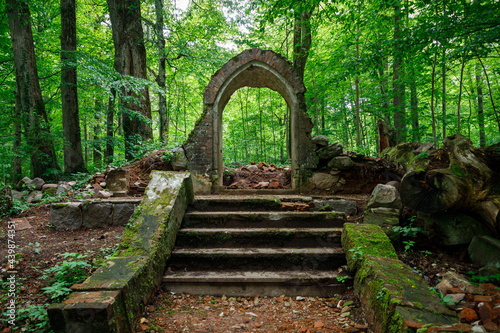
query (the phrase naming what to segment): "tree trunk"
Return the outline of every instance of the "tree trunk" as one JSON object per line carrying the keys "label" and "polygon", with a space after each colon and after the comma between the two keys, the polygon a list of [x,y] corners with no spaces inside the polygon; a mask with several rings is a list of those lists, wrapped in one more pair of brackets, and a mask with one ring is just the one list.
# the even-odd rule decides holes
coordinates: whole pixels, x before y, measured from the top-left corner
{"label": "tree trunk", "polygon": [[[459,133],[445,138],[443,148],[430,154],[429,158],[419,159],[413,157],[414,165],[408,165],[408,171],[401,182],[400,192],[403,203],[410,208],[421,212],[430,213],[455,210],[470,211],[480,216],[487,226],[496,233],[500,233],[500,189],[498,185],[499,173],[493,171],[495,166],[500,162],[500,144],[482,149],[474,149],[471,141]],[[447,168],[442,167],[445,163],[449,164]],[[438,169],[432,166],[439,165]],[[407,154],[413,154],[412,150]]]}
{"label": "tree trunk", "polygon": [[418,109],[418,103],[417,88],[415,74],[413,65],[411,67],[412,71],[410,79],[410,103],[411,107],[412,125],[412,136],[414,142],[419,142],[420,140],[419,118]]}
{"label": "tree trunk", "polygon": [[294,39],[293,66],[300,78],[303,80],[304,76],[305,68],[312,42],[311,27],[310,19],[314,9],[314,5],[309,11],[301,13],[296,13],[295,17],[294,26]]}
{"label": "tree trunk", "polygon": [[[147,79],[146,66],[146,52],[143,33],[141,17],[141,4],[140,0],[107,0],[112,28],[112,33],[115,50],[114,68],[122,75],[127,75],[138,78]],[[149,123],[151,119],[151,108],[148,88],[146,86],[139,95],[130,90],[126,91],[122,91],[122,98],[125,109],[123,115],[123,127],[125,142],[125,153],[126,159],[130,160],[134,158],[138,145],[143,141],[152,139],[152,129]],[[136,99],[138,103],[131,100]]]}
{"label": "tree trunk", "polygon": [[442,115],[443,119],[442,120],[442,124],[443,138],[446,138],[446,108],[446,49],[443,50],[442,61]]}
{"label": "tree trunk", "polygon": [[25,1],[17,0],[7,0],[7,11],[10,31],[13,49],[16,78],[16,93],[20,96],[15,100],[20,102],[20,112],[23,116],[23,121],[25,122],[27,143],[32,150],[30,161],[31,167],[31,172],[33,177],[43,177],[48,169],[60,170],[56,157],[53,141],[50,131],[50,127],[42,97],[41,89],[39,84],[33,38],[31,27],[29,7]]}
{"label": "tree trunk", "polygon": [[60,0],[61,14],[61,95],[63,122],[64,150],[64,169],[66,174],[71,174],[79,172],[87,172],[83,157],[81,141],[77,87],[77,74],[75,53],[77,44],[76,27],[76,5],[75,0]]}
{"label": "tree trunk", "polygon": [[157,83],[161,91],[158,95],[159,111],[159,140],[164,143],[168,143],[168,121],[166,95],[166,65],[165,42],[163,31],[164,20],[163,11],[163,0],[155,0],[156,21],[158,40],[157,42],[159,58],[159,66],[158,70]]}
{"label": "tree trunk", "polygon": [[98,96],[95,101],[95,105],[94,122],[95,120],[93,131],[93,143],[92,145],[93,149],[93,153],[92,155],[93,159],[94,167],[101,168],[102,158],[102,149],[100,136],[101,134],[101,129],[100,122],[102,111],[102,102]]}
{"label": "tree trunk", "polygon": [[434,60],[432,72],[431,85],[431,108],[432,128],[434,146],[437,146],[436,124],[435,117],[434,102],[435,88],[434,90],[435,82],[435,71],[437,60],[437,51],[436,51],[434,56]]}
{"label": "tree trunk", "polygon": [[[356,96],[356,130],[357,148],[360,149],[361,147],[361,141],[360,126],[361,128],[360,119],[360,98],[359,79],[358,72],[359,68],[356,64],[355,84]],[[359,38],[360,28],[358,23],[357,25],[356,47],[356,53],[357,61],[359,58]]]}
{"label": "tree trunk", "polygon": [[465,64],[465,54],[462,59],[461,71],[460,78],[460,84],[458,100],[457,111],[457,132],[460,133],[461,127],[461,102],[463,87],[463,76]]}
{"label": "tree trunk", "polygon": [[111,89],[111,94],[109,97],[108,106],[106,114],[107,115],[106,120],[106,148],[104,154],[104,160],[106,164],[110,164],[113,162],[114,148],[114,133],[113,129],[115,100],[116,96],[116,91],[113,89]]}
{"label": "tree trunk", "polygon": [[22,155],[20,151],[21,147],[22,137],[22,130],[21,123],[22,123],[20,106],[21,108],[21,102],[17,99],[21,96],[16,91],[16,100],[14,108],[14,115],[13,119],[14,125],[14,138],[13,145],[12,149],[13,153],[12,172],[11,181],[13,185],[16,185],[22,177]]}
{"label": "tree trunk", "polygon": [[478,124],[480,136],[480,146],[483,147],[486,145],[485,128],[484,115],[483,100],[482,81],[481,70],[478,63],[476,63],[476,82],[477,96],[478,118]]}
{"label": "tree trunk", "polygon": [[394,7],[394,49],[393,72],[393,88],[394,124],[396,138],[396,142],[399,143],[404,142],[406,138],[406,123],[404,99],[404,86],[401,78],[403,62],[403,51],[400,45],[400,40],[399,42],[400,34],[401,9],[399,1]]}

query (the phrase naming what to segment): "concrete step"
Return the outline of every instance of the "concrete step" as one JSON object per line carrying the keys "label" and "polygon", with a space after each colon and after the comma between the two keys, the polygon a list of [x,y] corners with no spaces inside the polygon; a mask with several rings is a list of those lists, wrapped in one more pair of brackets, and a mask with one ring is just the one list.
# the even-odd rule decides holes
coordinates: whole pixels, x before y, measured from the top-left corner
{"label": "concrete step", "polygon": [[176,243],[176,247],[204,247],[208,246],[213,247],[247,247],[251,246],[268,247],[329,247],[340,246],[340,241],[342,230],[341,228],[186,228],[178,231]]}
{"label": "concrete step", "polygon": [[215,269],[223,271],[230,269],[247,269],[249,266],[256,270],[268,270],[273,271],[281,269],[297,270],[307,270],[311,269],[326,270],[335,270],[346,263],[344,251],[339,247],[319,247],[315,248],[175,248],[169,261],[171,270],[196,270]]}
{"label": "concrete step", "polygon": [[333,297],[333,295],[345,292],[348,287],[352,285],[352,279],[343,277],[341,283],[337,278],[337,273],[330,271],[317,271],[315,272],[282,270],[284,271],[235,271],[223,272],[219,271],[169,272],[162,278],[167,290],[177,293],[183,293],[222,296],[240,296],[244,297],[257,296],[277,296],[281,295],[292,296],[327,297]]}
{"label": "concrete step", "polygon": [[238,228],[236,227],[253,228],[337,228],[342,227],[346,220],[345,213],[335,212],[263,212],[247,211],[225,212],[203,212],[195,211],[186,213],[182,224],[182,228],[189,228],[193,227],[202,228]]}

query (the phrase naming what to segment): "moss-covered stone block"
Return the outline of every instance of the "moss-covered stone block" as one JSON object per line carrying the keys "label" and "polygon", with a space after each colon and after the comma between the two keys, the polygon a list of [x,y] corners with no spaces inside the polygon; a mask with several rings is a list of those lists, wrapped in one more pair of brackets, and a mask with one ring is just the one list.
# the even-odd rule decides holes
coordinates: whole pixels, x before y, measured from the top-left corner
{"label": "moss-covered stone block", "polygon": [[372,255],[376,257],[381,257],[397,259],[397,256],[394,248],[389,239],[382,229],[378,225],[364,224],[359,224],[345,223],[342,235],[342,244],[344,251],[346,254],[347,264],[350,270],[353,272],[357,270],[366,256],[367,255]]}
{"label": "moss-covered stone block", "polygon": [[372,325],[375,332],[393,333],[406,332],[415,332],[415,329],[428,325],[451,325],[459,323],[456,314],[441,304],[439,297],[430,289],[420,276],[412,272],[411,268],[398,260],[367,255],[355,275],[354,288],[360,300],[366,315]]}
{"label": "moss-covered stone block", "polygon": [[120,291],[98,291],[96,292],[77,292],[73,293],[62,303],[54,304],[50,305],[47,311],[49,316],[51,328],[56,332],[77,332],[100,333],[108,333],[129,332],[133,331],[127,320]]}
{"label": "moss-covered stone block", "polygon": [[[159,285],[167,263],[175,243],[177,232],[181,224],[187,205],[193,202],[193,192],[191,178],[189,173],[178,173],[162,171],[152,171],[151,180],[145,192],[145,196],[125,230],[119,245],[119,250],[100,267],[95,273],[82,283],[72,287],[77,293],[90,292],[119,291],[121,296],[120,301],[120,315],[125,318],[125,322],[109,321],[109,329],[101,332],[130,332],[142,307],[148,303],[152,295]],[[68,320],[76,320],[79,326],[80,317],[66,313],[74,310],[70,307],[62,307],[54,305],[54,308],[60,308],[63,313],[63,318],[54,311],[54,316]]]}

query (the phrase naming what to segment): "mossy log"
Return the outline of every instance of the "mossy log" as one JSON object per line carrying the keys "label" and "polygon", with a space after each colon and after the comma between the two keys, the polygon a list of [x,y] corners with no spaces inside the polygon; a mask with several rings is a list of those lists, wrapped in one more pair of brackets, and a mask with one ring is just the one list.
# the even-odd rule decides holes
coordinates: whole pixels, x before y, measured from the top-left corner
{"label": "mossy log", "polygon": [[418,153],[421,146],[417,148],[415,144],[400,148],[396,147],[387,152],[389,161],[397,161],[399,165],[403,165],[405,174],[401,182],[400,192],[403,204],[414,210],[427,213],[433,213],[454,210],[472,213],[476,215],[495,233],[500,234],[500,172],[498,167],[500,158],[500,144],[479,149],[474,149],[471,140],[459,134],[445,138],[442,149],[436,150],[429,150],[424,153]]}

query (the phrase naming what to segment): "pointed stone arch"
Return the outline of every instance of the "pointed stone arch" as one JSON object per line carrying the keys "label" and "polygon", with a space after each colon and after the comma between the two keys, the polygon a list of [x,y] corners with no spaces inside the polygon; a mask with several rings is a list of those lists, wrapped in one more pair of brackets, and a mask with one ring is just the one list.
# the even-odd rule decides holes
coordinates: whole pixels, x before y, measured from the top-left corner
{"label": "pointed stone arch", "polygon": [[243,87],[249,87],[268,88],[277,92],[284,98],[290,110],[290,140],[291,154],[292,188],[299,188],[301,176],[305,169],[314,169],[318,163],[318,159],[315,153],[315,146],[311,141],[312,122],[307,112],[304,94],[306,90],[301,78],[297,75],[290,63],[280,55],[272,51],[253,48],[244,51],[230,60],[217,71],[212,77],[204,92],[204,112],[183,146],[188,160],[188,169],[196,173],[202,174],[207,173],[211,176],[212,182],[215,187],[222,184],[222,113],[234,92]]}

